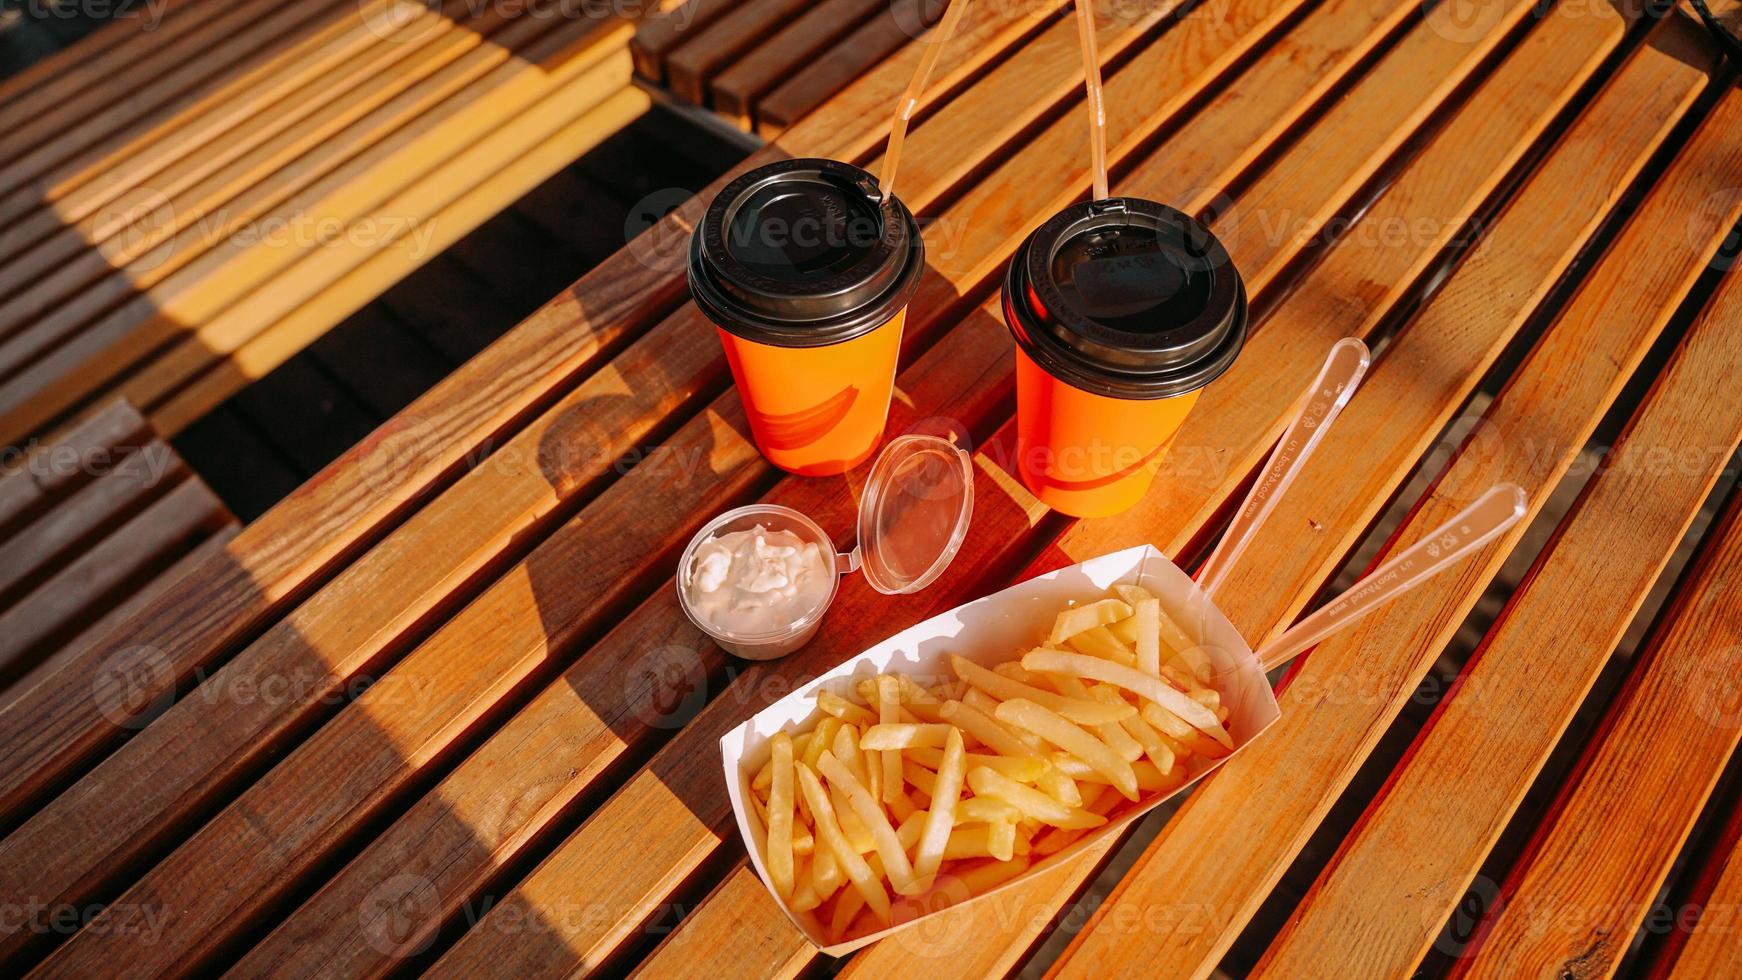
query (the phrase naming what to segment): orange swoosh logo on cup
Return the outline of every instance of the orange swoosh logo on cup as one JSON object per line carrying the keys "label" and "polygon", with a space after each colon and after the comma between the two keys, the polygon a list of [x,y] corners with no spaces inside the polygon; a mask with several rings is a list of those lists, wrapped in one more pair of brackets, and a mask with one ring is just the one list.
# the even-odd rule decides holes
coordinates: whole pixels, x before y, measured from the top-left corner
{"label": "orange swoosh logo on cup", "polygon": [[1130,466],[1110,474],[1083,480],[1062,480],[1044,473],[1035,474],[1038,480],[1049,487],[1069,491],[1083,491],[1099,489],[1118,482],[1131,476],[1162,454],[1170,444],[1171,440],[1161,444]]}
{"label": "orange swoosh logo on cup", "polygon": [[799,412],[779,415],[757,414],[759,427],[770,448],[778,450],[794,450],[811,444],[823,438],[844,420],[858,397],[858,388],[848,387],[819,404]]}

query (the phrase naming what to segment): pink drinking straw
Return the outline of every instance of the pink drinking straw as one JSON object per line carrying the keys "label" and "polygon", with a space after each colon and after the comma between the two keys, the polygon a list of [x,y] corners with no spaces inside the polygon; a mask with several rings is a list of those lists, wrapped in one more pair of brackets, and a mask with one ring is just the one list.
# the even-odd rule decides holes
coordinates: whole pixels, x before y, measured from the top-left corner
{"label": "pink drinking straw", "polygon": [[883,202],[892,197],[902,149],[909,124],[927,87],[943,48],[955,32],[969,5],[970,0],[951,0],[938,27],[928,42],[915,73],[899,102],[892,126],[879,181]]}
{"label": "pink drinking straw", "polygon": [[1093,0],[1076,0],[1078,30],[1083,62],[1086,92],[1086,102],[1090,117],[1090,145],[1093,183],[1092,190],[1094,200],[1103,200],[1110,196],[1109,188],[1105,134],[1106,116],[1094,18]]}

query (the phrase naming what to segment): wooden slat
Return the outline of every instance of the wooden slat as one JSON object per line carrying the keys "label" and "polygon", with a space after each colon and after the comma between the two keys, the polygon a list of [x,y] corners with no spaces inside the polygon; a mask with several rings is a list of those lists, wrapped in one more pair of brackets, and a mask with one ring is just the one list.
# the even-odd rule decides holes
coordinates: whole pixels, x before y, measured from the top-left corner
{"label": "wooden slat", "polygon": [[[1305,842],[1526,528],[1521,523],[1471,561],[1408,594],[1299,661],[1280,690],[1284,714],[1278,725],[1199,788],[1108,897],[1053,970],[1058,975],[1146,975],[1199,973],[1212,967]],[[1262,637],[1298,612],[1300,590],[1314,591],[1407,472],[1500,349],[1457,351],[1513,332],[1621,192],[1610,184],[1569,188],[1563,166],[1578,162],[1587,181],[1594,169],[1571,141],[1572,152],[1553,157],[1533,180],[1558,220],[1530,235],[1520,226],[1537,219],[1521,196],[1394,346],[1321,447],[1327,458],[1364,459],[1362,470],[1311,468],[1266,525],[1273,530],[1228,581],[1218,603],[1249,636]],[[1500,436],[1458,456],[1389,544],[1401,548],[1446,520],[1488,486],[1506,479],[1525,488],[1535,512],[1572,461],[1681,298],[1677,262],[1645,268],[1619,248],[1595,272],[1577,301],[1556,323],[1486,414],[1485,425]],[[1671,55],[1648,47],[1629,66],[1629,75],[1663,104],[1646,108],[1618,82],[1579,126],[1595,126],[1619,97],[1631,124],[1600,127],[1605,150],[1627,137],[1637,145],[1660,139],[1701,87],[1706,75]],[[1707,137],[1704,157],[1692,153],[1660,183],[1650,221],[1685,221],[1685,192],[1726,178],[1725,154]],[[1138,945],[1121,926],[1139,908],[1187,893],[1203,914],[1145,929]],[[1601,307],[1618,289],[1633,292],[1628,316],[1604,317]],[[1213,838],[1223,859],[1212,863],[1196,859]],[[1674,255],[1699,250],[1684,238]],[[1363,691],[1356,699],[1331,692]]]}
{"label": "wooden slat", "polygon": [[0,169],[0,185],[8,189],[0,199],[0,221],[10,222],[39,207],[50,204],[133,148],[195,119],[221,99],[235,98],[237,87],[258,70],[257,63],[306,43],[340,18],[339,11],[356,9],[342,0],[320,0],[293,8],[263,0],[243,0],[226,8],[205,26],[204,46],[182,51],[179,44],[166,45],[161,53],[173,57],[154,72],[142,72],[145,82],[131,87],[127,94],[83,107],[77,99],[16,128],[0,144],[12,155]]}
{"label": "wooden slat", "polygon": [[[1261,964],[1261,972],[1287,976],[1313,972],[1333,960],[1342,966],[1383,973],[1408,972],[1424,956],[1547,759],[1717,479],[1742,435],[1742,411],[1707,403],[1715,379],[1741,367],[1742,347],[1715,323],[1732,323],[1742,300],[1742,285],[1736,285],[1690,335],[1609,459],[1460,679],[1458,693],[1444,699],[1409,753],[1407,766],[1394,773],[1282,931]],[[1692,465],[1654,466],[1648,460],[1667,453]],[[1616,296],[1611,315],[1632,314]],[[1637,237],[1614,247],[1640,247],[1645,239]],[[1603,597],[1600,603],[1568,601],[1580,596]],[[1545,657],[1556,665],[1552,672],[1540,669]]]}
{"label": "wooden slat", "polygon": [[807,64],[817,56],[832,47],[885,5],[885,0],[821,0],[718,74],[710,83],[713,109],[747,132],[755,132],[754,106],[758,100],[798,67]]}
{"label": "wooden slat", "polygon": [[95,453],[109,458],[117,448],[142,445],[146,438],[146,426],[143,418],[132,405],[116,400],[74,428],[54,436],[46,445],[35,446],[0,475],[0,536],[10,539],[23,525],[49,509],[60,498],[80,486],[94,475],[83,463]]}
{"label": "wooden slat", "polygon": [[115,604],[68,642],[62,645],[32,668],[11,687],[0,693],[0,704],[8,703],[23,692],[69,664],[72,660],[71,654],[84,645],[106,634],[164,592],[177,581],[227,546],[241,529],[232,519],[145,585]]}
{"label": "wooden slat", "polygon": [[[588,923],[562,926],[564,941],[584,963],[595,963],[622,930],[633,924],[634,909],[662,900],[658,888],[669,887],[712,845],[709,823],[722,818],[723,801],[708,798],[714,792],[711,770],[691,773],[689,759],[711,755],[704,749],[711,737],[762,701],[751,687],[736,696],[727,691],[705,717],[712,718],[704,725],[699,720],[664,751],[651,768],[658,773],[658,788],[640,777],[606,809],[614,815],[608,821],[602,813],[539,872],[508,899],[515,904],[507,921],[530,915],[546,918],[545,902],[582,902],[596,911]],[[456,973],[510,953],[508,935],[487,935],[494,929],[482,928],[467,939],[444,966]],[[1021,515],[1028,511],[1022,507],[996,509],[990,514],[978,513],[971,539],[984,532],[1002,548],[1010,546],[1005,542],[1021,539]],[[614,867],[600,879],[594,875],[598,863],[628,845],[644,856],[634,869]],[[881,605],[835,610],[835,617],[871,617],[878,636],[892,628]],[[607,678],[578,676],[591,663],[588,657],[567,678],[568,685],[584,691],[605,684]],[[817,641],[825,653],[852,648],[858,638],[850,634]],[[639,883],[625,884],[621,879],[645,875],[650,891],[608,895],[606,890],[626,889]],[[1087,178],[1080,168],[1074,178],[1057,180],[1030,178],[1030,183],[1070,187]],[[1299,87],[1315,93],[1319,66],[1307,64]],[[1011,491],[995,483],[976,498],[1004,501]],[[641,828],[632,845],[612,837],[615,832],[628,833],[631,825]],[[669,636],[672,626],[639,626],[638,632]],[[657,796],[661,792],[677,795],[689,813],[678,813],[670,796]],[[1201,51],[1202,39],[1184,41],[1187,50]],[[807,667],[802,663],[789,663],[783,668],[801,674]],[[1173,85],[1151,84],[1147,91],[1159,94]],[[764,680],[767,687],[785,690],[785,681]],[[1005,521],[1017,520],[1018,527],[999,523],[999,514],[1008,511]],[[947,592],[932,598],[947,605],[953,595]],[[628,916],[605,922],[603,908],[610,908],[613,916]],[[491,768],[497,773],[517,767],[499,763]],[[1213,123],[1198,128],[1207,134],[1218,129]],[[654,817],[653,806],[663,807],[664,816]],[[648,827],[660,827],[660,837],[646,832]],[[1040,152],[1040,159],[1052,159],[1055,154]],[[1279,60],[1293,57],[1289,52],[1278,53]],[[550,719],[544,719],[540,730],[551,727]],[[1015,193],[1014,187],[1003,186],[1002,193]],[[745,950],[751,956],[760,955],[761,949]],[[649,850],[657,850],[657,858],[646,855]],[[1044,149],[1044,142],[1036,142],[1035,149]],[[667,839],[665,827],[674,827]],[[1141,71],[1129,77],[1144,78]],[[641,815],[630,821],[628,813]],[[1327,13],[1327,25],[1335,18]],[[602,820],[607,829],[597,829]]]}
{"label": "wooden slat", "polygon": [[1676,907],[1682,911],[1662,946],[1651,960],[1648,975],[1654,978],[1703,978],[1719,976],[1742,960],[1742,931],[1735,925],[1742,903],[1742,833],[1742,807],[1734,807],[1713,842],[1711,850],[1699,858],[1693,888],[1684,893],[1684,901]]}
{"label": "wooden slat", "polygon": [[[539,23],[489,18],[437,33],[431,44],[419,50],[412,42],[427,23],[414,23],[390,39],[419,55],[371,85],[337,72],[336,81],[352,81],[350,89],[301,125],[257,146],[233,162],[178,192],[190,160],[164,175],[163,196],[148,194],[115,220],[98,215],[102,227],[76,228],[35,248],[12,267],[25,277],[40,271],[41,278],[0,304],[0,332],[9,337],[0,347],[0,361],[9,373],[39,357],[108,309],[162,283],[198,257],[275,216],[273,210],[393,132],[429,112],[504,61],[512,49],[534,42],[541,31]],[[223,139],[246,143],[251,135],[234,131]],[[494,49],[475,50],[489,41]]]}
{"label": "wooden slat", "polygon": [[[441,832],[439,828],[430,829],[427,825],[419,823],[418,828],[408,832],[410,839],[425,841],[420,847],[422,852],[444,870],[446,874],[457,876],[463,872],[475,875],[482,872],[476,869],[475,856],[478,852],[472,849],[444,856],[437,854],[435,849],[427,843],[431,834]],[[580,689],[603,686],[608,691],[613,684],[607,679],[594,679],[591,670],[596,669],[589,666],[587,676],[572,676],[559,685],[559,690]],[[309,928],[325,928],[321,924],[329,921],[328,917],[317,913],[311,913],[308,917],[309,926],[298,925],[292,930],[287,929],[285,935],[296,937],[296,945],[301,946],[307,942]],[[910,329],[928,329],[928,320],[935,325],[939,314],[929,308],[923,309],[916,306],[911,314]],[[351,879],[344,889],[326,893],[342,896],[336,901],[347,901],[359,881],[366,882],[364,889],[373,888],[376,881],[365,874]],[[570,777],[572,782],[566,792],[577,793],[585,790],[586,778],[579,777],[592,775],[590,770],[586,773]],[[533,827],[518,831],[512,827],[497,828],[508,837],[505,846],[519,846],[512,834],[533,833]],[[734,396],[727,395],[716,406],[716,410],[723,414],[729,411],[736,411]],[[937,146],[963,145],[959,139],[953,140],[934,133],[928,139]],[[540,760],[527,759],[524,764],[516,764],[510,768],[518,772],[532,772],[537,770],[526,768],[542,764]],[[518,746],[524,743],[524,738],[506,733],[501,737],[507,746]],[[538,724],[538,730],[547,733],[557,730],[555,725],[548,717]],[[379,955],[379,951],[370,954],[367,947],[357,947],[346,950],[348,955],[364,954],[368,955]],[[677,618],[675,608],[666,608],[663,603],[658,611],[661,616]],[[982,341],[976,345],[977,349],[996,351],[1001,349],[998,345]],[[505,792],[499,782],[492,782],[489,789],[492,796]],[[504,770],[501,766],[490,766],[491,777],[498,780]],[[572,755],[560,756],[565,766],[572,767],[578,760]],[[531,819],[535,814],[529,809],[522,812],[517,810],[516,819]],[[602,659],[597,650],[587,658],[587,663],[598,664]],[[685,450],[680,447],[674,450],[680,458],[693,455],[695,450]],[[982,244],[980,248],[994,247],[1001,239],[993,238]],[[1206,52],[1201,55],[1213,64],[1218,62],[1214,53]],[[723,451],[717,433],[714,437],[714,453]],[[1073,169],[1078,170],[1076,180],[1087,180],[1079,163]],[[754,461],[754,453],[747,447],[741,447],[742,452]],[[463,888],[457,891],[443,890],[448,895],[460,896],[464,894]],[[1261,13],[1253,15],[1259,23],[1270,23]],[[388,860],[396,867],[402,864],[402,859],[397,856]],[[547,625],[555,621],[546,610],[543,617]],[[936,117],[936,124],[942,124],[947,118],[944,113]],[[659,480],[666,478],[656,468],[653,479]],[[916,134],[915,146],[922,146],[927,144]],[[988,313],[985,322],[996,324],[995,317]],[[1195,85],[1207,84],[1208,78],[1191,83]],[[1037,152],[1039,159],[1049,159],[1049,155]],[[624,751],[621,746],[610,750],[614,753]],[[269,955],[280,956],[285,954],[269,954],[261,952],[262,958]],[[451,798],[443,796],[444,803],[452,803]],[[1014,175],[1005,177],[1006,181],[1017,179]],[[311,951],[322,947],[310,945]],[[535,791],[537,787],[530,787],[528,793]],[[608,523],[595,520],[595,524]],[[693,347],[696,343],[682,345]],[[486,801],[483,805],[488,806],[493,805]],[[597,737],[588,737],[589,742]],[[1069,70],[1061,66],[1061,71]],[[722,468],[717,463],[715,469]],[[670,627],[657,627],[663,630]],[[400,669],[404,670],[406,665],[402,665]],[[604,765],[603,760],[597,765]],[[812,508],[811,513],[817,512]]]}
{"label": "wooden slat", "polygon": [[5,547],[0,549],[0,611],[9,608],[19,596],[113,529],[157,494],[186,475],[180,461],[165,444],[154,441],[99,464],[102,473],[24,528],[7,536]]}
{"label": "wooden slat", "polygon": [[933,22],[942,5],[934,0],[890,0],[886,8],[826,52],[809,62],[761,100],[757,107],[758,131],[764,138],[773,138],[816,109],[848,83],[911,40],[913,25]]}
{"label": "wooden slat", "polygon": [[[117,671],[132,671],[128,691],[147,704],[161,698],[231,643],[259,629],[292,598],[330,576],[337,561],[399,516],[407,504],[442,484],[454,468],[548,398],[548,393],[642,330],[657,313],[674,305],[684,286],[681,265],[656,260],[682,246],[702,205],[692,201],[664,219],[640,238],[436,388],[340,461],[248,527],[223,557],[189,578],[105,641],[80,651],[79,664],[111,663]],[[123,703],[109,681],[73,685],[52,679],[0,713],[0,744],[8,745],[14,765],[0,770],[0,800],[14,813],[107,748],[134,718],[111,719],[97,705]],[[845,92],[814,119],[742,166],[756,166],[781,156],[811,154],[858,160],[879,137],[881,112],[906,86],[919,50],[911,48]],[[964,35],[971,42],[962,60],[946,67],[922,101],[929,102],[1029,30],[1047,11],[979,5],[970,12]],[[159,652],[164,669],[142,671],[134,651],[144,644]],[[714,193],[733,175],[726,176],[701,197]]]}
{"label": "wooden slat", "polygon": [[[44,338],[78,329],[70,339],[0,385],[0,439],[15,439],[54,419],[147,351],[207,323],[252,289],[273,279],[315,246],[312,230],[334,223],[341,227],[408,186],[551,91],[597,68],[620,50],[629,26],[620,22],[556,18],[552,30],[516,53],[489,45],[441,72],[455,92],[247,226],[268,231],[285,222],[291,244],[255,243],[251,234],[228,237],[153,288],[132,292],[122,305],[87,326],[77,327],[91,307],[103,308],[97,290],[89,290],[5,345],[42,344]],[[542,18],[530,17],[523,22],[536,29],[546,27]]]}
{"label": "wooden slat", "polygon": [[142,587],[153,574],[232,519],[215,496],[197,478],[182,481],[72,562],[41,581],[37,588],[0,616],[0,684],[9,684],[46,656],[56,642],[76,634],[80,627],[108,604],[119,601],[130,589]]}
{"label": "wooden slat", "polygon": [[196,18],[181,16],[205,0],[165,0],[157,6],[158,20],[150,21],[151,11],[134,7],[134,16],[113,18],[76,43],[52,53],[0,81],[0,127],[10,127],[89,85],[116,84],[116,71],[149,54],[155,48],[196,22]]}
{"label": "wooden slat", "polygon": [[[39,209],[0,230],[0,270],[33,282],[23,293],[43,297],[30,315],[38,315],[50,299],[62,296],[69,281],[80,285],[127,264],[194,220],[205,217],[217,201],[230,198],[296,160],[442,63],[439,55],[482,43],[497,19],[465,21],[463,0],[452,0],[445,11],[419,8],[402,28],[381,37],[367,24],[356,25],[350,53],[342,60],[302,58],[274,74],[281,99],[269,105],[271,90],[260,87],[221,108],[240,117],[219,133],[190,133],[188,126],[135,151],[70,192],[51,209]],[[0,307],[0,328],[8,330],[19,319],[15,299]]]}
{"label": "wooden slat", "polygon": [[[1737,637],[1742,634],[1742,508],[1733,503],[1712,535],[1701,560],[1682,586],[1659,634],[1639,658],[1599,731],[1507,880],[1471,946],[1453,967],[1458,976],[1514,976],[1549,972],[1607,976],[1617,968],[1742,734],[1728,677],[1735,667]],[[1707,322],[1725,356],[1737,354],[1733,318]],[[1724,139],[1736,147],[1736,113],[1731,113]]]}
{"label": "wooden slat", "polygon": [[665,16],[647,18],[638,26],[630,46],[637,75],[656,83],[663,81],[664,58],[673,49],[710,23],[736,8],[744,0],[686,0],[667,11]]}
{"label": "wooden slat", "polygon": [[[113,385],[113,390],[156,415],[155,407],[174,394],[180,403],[164,431],[174,432],[273,367],[397,282],[405,274],[502,211],[544,179],[605,138],[648,105],[645,95],[624,93],[629,79],[628,53],[621,51],[548,91],[542,97],[402,191],[348,221],[358,236],[343,235],[324,247],[312,249],[283,275],[201,324],[135,374]],[[207,372],[247,346],[253,348],[247,368],[214,376]],[[381,254],[401,251],[411,260],[372,266],[391,274],[353,275]],[[182,389],[197,378],[203,382],[191,393]],[[291,329],[280,329],[285,320],[296,321]],[[347,288],[341,293],[330,292],[340,282]],[[609,101],[606,111],[593,112]]]}
{"label": "wooden slat", "polygon": [[[1550,36],[1559,44],[1541,44],[1506,66],[1365,217],[1386,227],[1395,220],[1432,221],[1443,226],[1438,234],[1400,244],[1394,236],[1351,235],[1290,297],[1289,304],[1267,322],[1232,375],[1207,392],[1252,380],[1270,392],[1270,402],[1289,397],[1275,379],[1289,359],[1309,366],[1313,355],[1295,356],[1287,351],[1320,350],[1343,331],[1348,320],[1374,322],[1397,299],[1368,292],[1348,297],[1342,289],[1350,277],[1370,276],[1379,269],[1417,265],[1460,226],[1620,37],[1619,28],[1567,17]],[[924,943],[883,943],[854,960],[848,969],[857,975],[878,976],[942,971],[966,977],[1004,971],[1029,943],[1021,924],[1049,920],[1040,910],[1068,898],[1095,862],[1090,861],[1056,873],[1008,901],[958,913],[975,919],[926,932]],[[1242,125],[1266,125],[1254,97],[1302,86],[1290,73],[1316,80],[1325,68],[1305,51],[1330,60],[1341,45],[1356,45],[1343,56],[1358,62],[1367,49],[1358,42],[1362,25],[1352,11],[1331,4],[1314,12],[1220,98],[1192,130],[1226,135],[1235,157],[1246,147]],[[1138,169],[1120,191],[1147,195],[1193,175],[1165,170],[1203,156],[1187,139],[1154,152],[1155,166]],[[770,903],[758,930],[743,930],[737,947],[756,954],[765,945],[807,943]],[[1315,193],[1334,198],[1343,190],[1316,191],[1304,180],[1301,199],[1276,201],[1291,214],[1316,212]],[[1219,420],[1219,438],[1240,443],[1250,437],[1227,426],[1237,413],[1207,410],[1205,417]],[[1362,8],[1359,14],[1377,20],[1364,29],[1383,32],[1392,22],[1383,8]],[[1326,295],[1344,304],[1344,324],[1326,320],[1321,306]],[[1316,148],[1295,147],[1277,165],[1287,168],[1300,152],[1313,152],[1330,170],[1340,169]],[[1349,152],[1358,153],[1378,135],[1347,131]],[[1234,253],[1241,263],[1265,255],[1248,242]],[[1446,179],[1447,162],[1467,163],[1461,180]],[[1127,534],[1155,530],[1155,524],[1116,523]],[[1383,133],[1387,120],[1365,109],[1368,126]],[[1237,487],[1245,469],[1234,468],[1222,496]],[[1393,81],[1380,71],[1363,85],[1390,86]],[[1406,49],[1393,54],[1419,66],[1417,54]],[[1273,422],[1258,422],[1256,409],[1249,424],[1268,430]],[[1050,559],[1029,571],[1041,572],[1060,562]],[[1280,414],[1286,403],[1268,405],[1268,413]],[[1345,105],[1362,107],[1358,92]],[[707,921],[709,905],[693,914]],[[1352,32],[1339,42],[1336,31]],[[1254,409],[1267,399],[1253,398]]]}
{"label": "wooden slat", "polygon": [[[182,386],[151,387],[146,402],[154,428],[174,435],[252,381],[264,376],[346,317],[358,311],[427,262],[650,107],[649,97],[637,89],[622,89],[535,146],[485,170],[471,166],[473,154],[462,155],[443,169],[461,168],[452,181],[437,178],[435,186],[458,186],[460,174],[483,175],[486,179],[420,221],[415,235],[389,241],[236,347],[228,336],[220,344],[205,330],[169,355],[199,365],[218,360],[203,370],[183,371],[172,379]],[[167,373],[158,370],[167,363],[159,360],[152,368],[122,383],[119,390],[146,399],[150,382]],[[562,110],[585,104],[583,99],[563,99],[560,93],[542,122],[560,119]],[[491,152],[500,147],[508,126],[492,138]],[[390,205],[385,214],[406,214],[408,209]]]}
{"label": "wooden slat", "polygon": [[698,105],[707,105],[708,81],[712,75],[805,10],[808,0],[744,0],[741,4],[702,30],[693,32],[665,58],[666,84],[673,93]]}
{"label": "wooden slat", "polygon": [[630,976],[666,980],[713,980],[724,975],[785,980],[800,975],[816,952],[807,942],[786,946],[755,944],[756,931],[769,921],[769,913],[782,922],[786,921],[761,880],[743,864],[706,897],[700,910],[685,918],[648,958],[642,961]]}
{"label": "wooden slat", "polygon": [[[450,593],[551,513],[563,499],[593,488],[617,458],[706,388],[707,378],[725,373],[708,329],[692,311],[674,328],[692,332],[698,341],[673,346],[665,335],[651,334],[503,448],[496,463],[480,469],[229,666],[231,676],[297,675],[318,678],[305,701],[285,704],[194,704],[158,720],[82,785],[93,788],[62,797],[1,847],[13,854],[18,877],[4,879],[0,894],[54,895],[90,885],[90,875],[160,833],[213,785],[249,766],[331,690],[370,664],[400,633],[446,601]],[[399,451],[414,448],[430,435],[413,423],[404,442],[364,446],[351,465],[363,466],[360,493],[384,486],[405,459]],[[83,812],[89,817],[64,819],[53,814]],[[401,418],[419,420],[416,404]],[[358,623],[371,624],[368,633],[356,634]],[[924,331],[916,316],[909,330]],[[531,363],[546,363],[535,351]]]}
{"label": "wooden slat", "polygon": [[[705,517],[742,496],[767,469],[751,444],[737,401],[724,399],[636,467],[632,478],[619,483],[385,676],[362,697],[126,893],[149,905],[177,894],[178,918],[152,945],[160,952],[135,965],[197,960],[211,944],[222,943],[368,812],[516,683],[557,657],[578,637],[597,630],[620,608],[642,594]],[[928,358],[905,381],[914,404],[936,405],[965,394],[1002,352],[985,342]],[[46,975],[81,975],[126,937],[93,930],[78,935],[45,963]],[[123,898],[112,905],[122,920],[134,900]],[[229,891],[213,891],[201,883],[227,881]],[[342,758],[346,772],[336,776],[334,766]],[[286,806],[291,800],[306,800],[309,806]],[[320,785],[316,793],[294,787]],[[271,855],[258,852],[270,840]]]}

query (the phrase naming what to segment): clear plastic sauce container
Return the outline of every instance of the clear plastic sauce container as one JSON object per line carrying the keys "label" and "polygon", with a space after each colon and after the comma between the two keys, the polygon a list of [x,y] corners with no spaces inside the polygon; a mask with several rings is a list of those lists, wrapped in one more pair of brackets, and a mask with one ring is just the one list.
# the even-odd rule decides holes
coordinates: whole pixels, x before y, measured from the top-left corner
{"label": "clear plastic sauce container", "polygon": [[[938,579],[960,549],[972,514],[973,482],[969,453],[954,441],[932,435],[908,434],[891,441],[878,456],[867,479],[859,507],[856,545],[850,552],[838,552],[826,531],[807,515],[782,505],[758,503],[721,513],[697,532],[679,560],[675,581],[680,605],[691,621],[730,653],[752,660],[776,659],[800,649],[815,635],[836,595],[841,576],[858,571],[872,588],[887,595],[912,594]],[[790,618],[777,628],[757,633],[734,632],[711,621],[698,608],[694,591],[697,553],[705,543],[738,531],[749,531],[759,526],[770,532],[789,532],[806,544],[815,544],[832,567],[829,587],[811,609],[789,609]]]}

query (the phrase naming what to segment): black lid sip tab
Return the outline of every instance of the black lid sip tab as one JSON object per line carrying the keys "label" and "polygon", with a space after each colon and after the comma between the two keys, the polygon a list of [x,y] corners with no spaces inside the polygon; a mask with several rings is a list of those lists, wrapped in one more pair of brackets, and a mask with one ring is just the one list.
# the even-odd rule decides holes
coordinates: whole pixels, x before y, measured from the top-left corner
{"label": "black lid sip tab", "polygon": [[1173,208],[1136,198],[1110,198],[1071,206],[1043,224],[1023,243],[1010,263],[1003,296],[1007,325],[1024,353],[1055,378],[1092,393],[1123,399],[1156,399],[1178,396],[1203,387],[1228,370],[1244,344],[1248,317],[1246,289],[1225,248],[1201,222]]}
{"label": "black lid sip tab", "polygon": [[722,328],[753,342],[785,347],[813,347],[839,343],[872,331],[905,306],[916,289],[924,266],[924,245],[916,221],[898,199],[883,200],[876,178],[858,167],[825,159],[796,159],[765,165],[729,183],[711,204],[692,240],[689,264],[690,291],[699,307]]}

